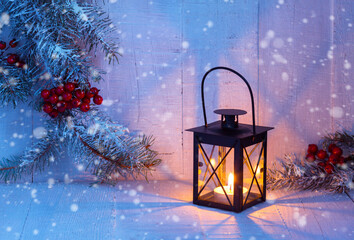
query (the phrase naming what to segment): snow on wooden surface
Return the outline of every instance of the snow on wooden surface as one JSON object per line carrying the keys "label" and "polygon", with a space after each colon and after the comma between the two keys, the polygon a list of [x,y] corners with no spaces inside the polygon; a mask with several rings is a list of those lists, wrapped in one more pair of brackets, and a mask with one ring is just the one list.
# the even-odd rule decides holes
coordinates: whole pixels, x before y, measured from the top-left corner
{"label": "snow on wooden surface", "polygon": [[354,231],[354,202],[345,194],[329,194],[318,192],[303,192],[275,191],[269,192],[267,202],[257,205],[238,214],[231,212],[192,205],[192,187],[190,182],[178,181],[153,181],[149,183],[138,181],[125,181],[115,186],[101,185],[90,187],[88,183],[73,183],[69,184],[57,183],[50,185],[44,183],[0,185],[0,239],[12,240],[49,239],[123,239],[171,239],[175,240],[190,239],[342,239],[353,239]]}

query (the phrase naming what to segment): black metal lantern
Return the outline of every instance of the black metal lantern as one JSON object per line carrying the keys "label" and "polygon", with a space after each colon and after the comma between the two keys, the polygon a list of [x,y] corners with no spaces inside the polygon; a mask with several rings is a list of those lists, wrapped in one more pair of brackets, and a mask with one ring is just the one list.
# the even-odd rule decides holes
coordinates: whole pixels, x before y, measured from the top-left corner
{"label": "black metal lantern", "polygon": [[[254,103],[253,94],[250,86],[246,79],[240,74],[234,70],[226,67],[215,67],[206,72],[202,80],[201,88],[204,119],[205,124],[201,126],[186,130],[193,132],[194,140],[193,158],[194,163],[193,174],[193,203],[199,205],[217,208],[239,212],[258,203],[266,201],[266,178],[267,146],[267,133],[273,127],[257,126],[255,124]],[[237,109],[220,109],[213,111],[221,116],[221,120],[208,124],[206,116],[204,96],[204,82],[208,74],[212,71],[222,69],[230,71],[240,77],[246,84],[250,93],[252,105],[252,125],[244,124],[239,123],[238,119],[240,115],[246,114],[246,111]]]}

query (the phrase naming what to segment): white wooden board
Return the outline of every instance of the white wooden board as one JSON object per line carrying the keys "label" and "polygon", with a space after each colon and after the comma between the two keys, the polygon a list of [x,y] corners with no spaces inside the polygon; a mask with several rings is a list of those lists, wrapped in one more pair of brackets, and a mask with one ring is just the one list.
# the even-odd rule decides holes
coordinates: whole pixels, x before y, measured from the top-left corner
{"label": "white wooden board", "polygon": [[114,187],[102,185],[92,188],[88,187],[88,183],[74,183],[70,184],[56,183],[50,189],[47,184],[13,185],[0,185],[0,239],[111,239],[288,239],[353,239],[354,203],[346,194],[328,194],[317,192],[299,192],[279,191],[269,192],[267,201],[237,214],[232,212],[197,206],[192,204],[192,190],[190,182],[178,181],[153,181],[149,183],[141,181],[134,182],[124,181]]}

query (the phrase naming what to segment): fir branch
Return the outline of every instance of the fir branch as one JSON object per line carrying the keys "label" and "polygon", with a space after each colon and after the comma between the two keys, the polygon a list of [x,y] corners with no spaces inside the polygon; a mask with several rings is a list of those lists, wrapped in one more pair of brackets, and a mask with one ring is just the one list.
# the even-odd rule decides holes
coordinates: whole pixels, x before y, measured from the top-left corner
{"label": "fir branch", "polygon": [[334,166],[334,172],[331,174],[325,174],[324,169],[316,164],[318,162],[311,163],[304,161],[302,161],[294,155],[286,155],[285,158],[281,163],[282,167],[278,168],[274,163],[273,169],[268,169],[267,180],[267,188],[272,190],[286,188],[292,190],[322,190],[330,192],[337,192],[342,193],[351,189],[352,183],[354,176],[354,170],[349,166],[344,167],[344,169],[340,169]]}
{"label": "fir branch", "polygon": [[24,153],[20,156],[15,156],[8,158],[3,158],[0,162],[0,179],[3,179],[4,181],[15,180],[20,177],[21,177],[23,173],[30,173],[37,170],[41,172],[44,170],[45,166],[54,161],[54,156],[58,155],[60,147],[56,146],[56,142],[58,142],[57,135],[53,130],[49,130],[47,136],[41,139],[37,142],[30,148],[26,149]]}
{"label": "fir branch", "polygon": [[346,130],[341,130],[343,131],[336,131],[336,132],[332,134],[330,133],[326,135],[323,139],[322,144],[324,149],[327,149],[330,144],[333,143],[349,151],[349,154],[352,155],[354,154],[354,135],[350,133]]}
{"label": "fir branch", "polygon": [[5,104],[3,105],[12,104],[15,108],[19,102],[26,102],[27,98],[31,96],[32,82],[32,77],[31,75],[37,72],[33,69],[27,72],[27,70],[21,69],[15,66],[7,65],[0,65],[0,104]]}
{"label": "fir branch", "polygon": [[[38,96],[43,88],[56,86],[60,83],[76,80],[82,89],[87,88],[89,80],[100,81],[104,72],[95,68],[90,53],[95,52],[99,47],[106,55],[110,62],[117,60],[117,47],[109,35],[115,31],[112,22],[98,6],[79,1],[57,0],[0,0],[0,11],[8,13],[11,19],[12,34],[22,45],[15,49],[21,53],[21,57],[29,66],[26,71],[20,71],[12,66],[8,65],[0,69],[0,82],[3,86],[0,90],[0,103],[7,103],[12,101],[15,106],[19,100],[26,101],[33,93]],[[68,147],[68,152],[73,152],[77,159],[85,161],[94,174],[104,181],[114,181],[111,176],[119,174],[124,177],[142,175],[146,178],[148,173],[162,161],[157,158],[157,152],[151,149],[153,138],[144,136],[138,137],[129,133],[128,129],[112,121],[105,115],[94,110],[87,113],[83,113],[77,110],[71,110],[60,117],[48,121],[48,135],[26,151],[23,155],[4,159],[0,163],[0,178],[7,180],[14,179],[23,172],[35,169],[42,170],[47,163],[48,165],[53,157],[59,157],[62,147]],[[34,99],[33,105],[40,111],[40,100]],[[15,83],[11,79],[16,79]]]}
{"label": "fir branch", "polygon": [[147,173],[151,171],[153,166],[157,166],[162,160],[157,159],[157,153],[149,148],[153,143],[153,138],[144,136],[141,138],[129,136],[127,129],[118,124],[111,121],[103,114],[95,110],[90,113],[94,116],[81,118],[80,114],[76,114],[68,124],[68,131],[72,130],[73,132],[70,145],[77,158],[82,155],[86,156],[86,160],[87,164],[92,170],[95,175],[106,180],[110,180],[112,174],[118,173],[125,178],[129,175],[135,178],[135,175],[141,175],[147,178]]}

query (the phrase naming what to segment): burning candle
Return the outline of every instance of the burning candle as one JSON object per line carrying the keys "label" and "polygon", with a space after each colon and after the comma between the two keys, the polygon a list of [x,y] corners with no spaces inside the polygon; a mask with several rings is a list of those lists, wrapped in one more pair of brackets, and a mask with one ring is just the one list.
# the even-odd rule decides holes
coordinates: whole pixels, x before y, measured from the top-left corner
{"label": "burning candle", "polygon": [[[234,194],[234,177],[232,173],[230,173],[228,179],[228,184],[227,186],[223,186],[226,193],[229,197],[229,198],[231,197],[230,201],[231,200]],[[214,188],[214,195],[217,199],[221,200],[226,200],[225,194],[221,186]],[[243,187],[243,193],[247,193],[248,189],[247,188]]]}

